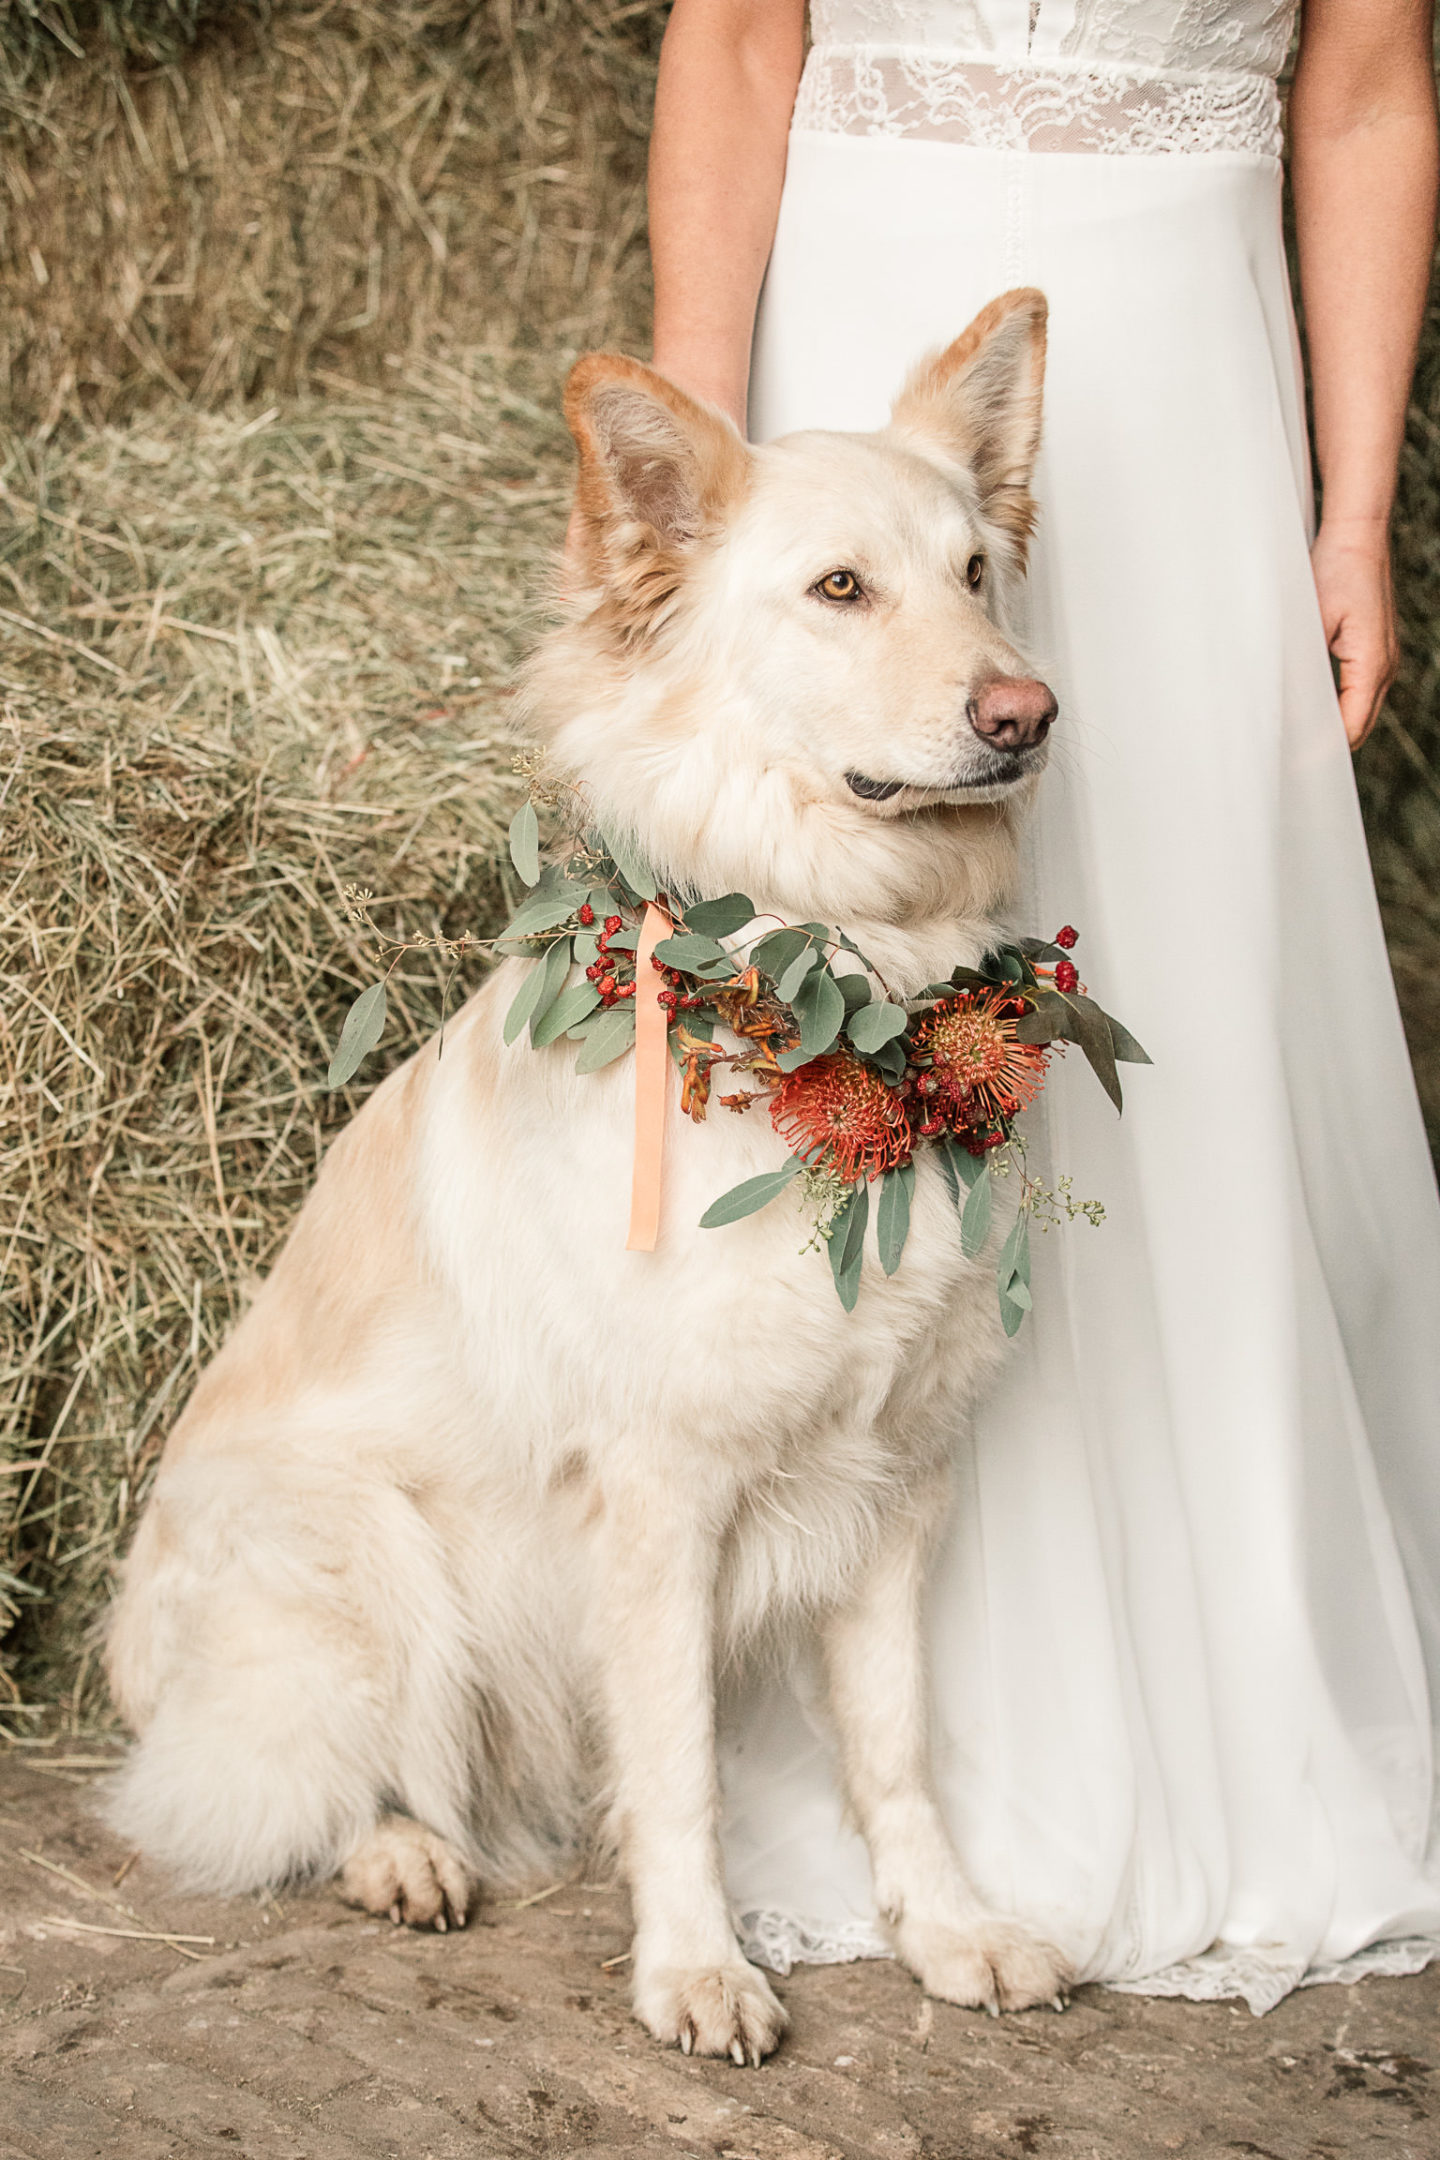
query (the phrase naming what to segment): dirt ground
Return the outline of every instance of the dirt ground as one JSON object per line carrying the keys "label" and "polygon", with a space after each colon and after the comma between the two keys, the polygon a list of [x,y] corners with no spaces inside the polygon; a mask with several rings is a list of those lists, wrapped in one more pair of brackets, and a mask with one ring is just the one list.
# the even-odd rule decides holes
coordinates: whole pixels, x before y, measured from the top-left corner
{"label": "dirt ground", "polygon": [[463,1934],[417,1936],[346,1909],[333,1894],[227,1901],[176,1897],[141,1862],[117,1879],[128,1856],[93,1815],[104,1745],[64,1743],[0,1757],[0,2160],[238,2160],[453,2160],[482,2155],[719,2156],[719,2160],[1094,2160],[1247,2155],[1267,2160],[1430,2160],[1440,2157],[1440,1973],[1302,1991],[1258,2021],[1240,2006],[1147,2000],[1085,1987],[1063,2015],[1038,2011],[998,2021],[925,2000],[905,1974],[886,1962],[797,1971],[780,1985],[794,2025],[778,2056],[758,2072],[656,2048],[627,2014],[626,1900],[614,1890],[567,1882],[523,1908],[487,1906]]}

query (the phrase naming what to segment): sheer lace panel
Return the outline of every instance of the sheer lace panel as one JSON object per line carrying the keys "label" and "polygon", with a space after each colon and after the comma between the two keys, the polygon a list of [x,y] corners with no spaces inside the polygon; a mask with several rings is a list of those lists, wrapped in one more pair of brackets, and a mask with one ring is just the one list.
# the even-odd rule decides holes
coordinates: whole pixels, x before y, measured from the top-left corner
{"label": "sheer lace panel", "polygon": [[994,150],[1142,155],[1235,152],[1278,158],[1281,147],[1280,100],[1274,79],[1266,73],[1145,74],[1102,65],[1083,68],[993,65],[922,47],[888,52],[871,47],[816,46],[808,58],[792,121],[796,129],[864,136],[912,136]]}
{"label": "sheer lace panel", "polygon": [[[1256,2016],[1265,2014],[1295,1988],[1327,1984],[1349,1985],[1366,1976],[1412,1976],[1440,1957],[1440,1938],[1404,1937],[1372,1945],[1343,1960],[1311,1966],[1224,1944],[1190,1959],[1132,1980],[1110,1980],[1102,1983],[1117,1992],[1208,2001],[1240,1998]],[[735,1917],[742,1950],[747,1959],[783,1977],[797,1964],[821,1964],[890,1957],[894,1954],[877,1926],[854,1920],[825,1924],[773,1911],[748,1911]]]}

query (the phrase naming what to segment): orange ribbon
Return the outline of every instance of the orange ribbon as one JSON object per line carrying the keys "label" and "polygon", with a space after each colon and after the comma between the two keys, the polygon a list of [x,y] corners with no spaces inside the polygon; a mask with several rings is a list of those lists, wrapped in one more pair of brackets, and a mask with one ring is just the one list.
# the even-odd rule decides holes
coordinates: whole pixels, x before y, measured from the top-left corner
{"label": "orange ribbon", "polygon": [[650,902],[646,909],[636,956],[635,1021],[635,1125],[631,1213],[626,1250],[654,1251],[658,1239],[669,1054],[668,1041],[669,1015],[658,999],[665,984],[663,973],[651,964],[656,945],[672,931],[673,925],[664,910]]}

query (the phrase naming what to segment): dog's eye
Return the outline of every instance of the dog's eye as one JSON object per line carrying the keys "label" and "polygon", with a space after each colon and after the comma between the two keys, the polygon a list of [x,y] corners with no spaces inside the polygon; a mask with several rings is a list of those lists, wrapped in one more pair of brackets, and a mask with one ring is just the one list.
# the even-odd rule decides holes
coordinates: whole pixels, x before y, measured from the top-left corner
{"label": "dog's eye", "polygon": [[974,554],[969,560],[966,570],[966,577],[968,585],[973,589],[978,588],[983,578],[985,566],[985,558],[979,554]]}
{"label": "dog's eye", "polygon": [[863,597],[862,587],[856,574],[848,569],[836,569],[822,577],[812,589],[825,600],[840,604],[852,604]]}

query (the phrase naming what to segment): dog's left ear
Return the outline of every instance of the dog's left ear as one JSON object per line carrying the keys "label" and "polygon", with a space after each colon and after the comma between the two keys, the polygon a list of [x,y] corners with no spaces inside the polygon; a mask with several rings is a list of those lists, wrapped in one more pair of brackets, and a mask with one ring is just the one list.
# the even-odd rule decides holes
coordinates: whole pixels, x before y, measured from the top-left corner
{"label": "dog's left ear", "polygon": [[948,348],[923,360],[911,374],[892,408],[892,427],[921,438],[970,465],[979,484],[986,515],[1011,535],[1023,565],[1037,510],[1029,488],[1040,437],[1048,307],[1044,295],[1032,287],[1008,292],[989,304]]}
{"label": "dog's left ear", "polygon": [[620,355],[597,353],[583,356],[570,372],[565,395],[565,414],[580,456],[570,543],[580,572],[630,603],[626,613],[654,615],[678,584],[686,556],[744,489],[751,459],[739,431],[720,411],[701,404],[643,364]]}

